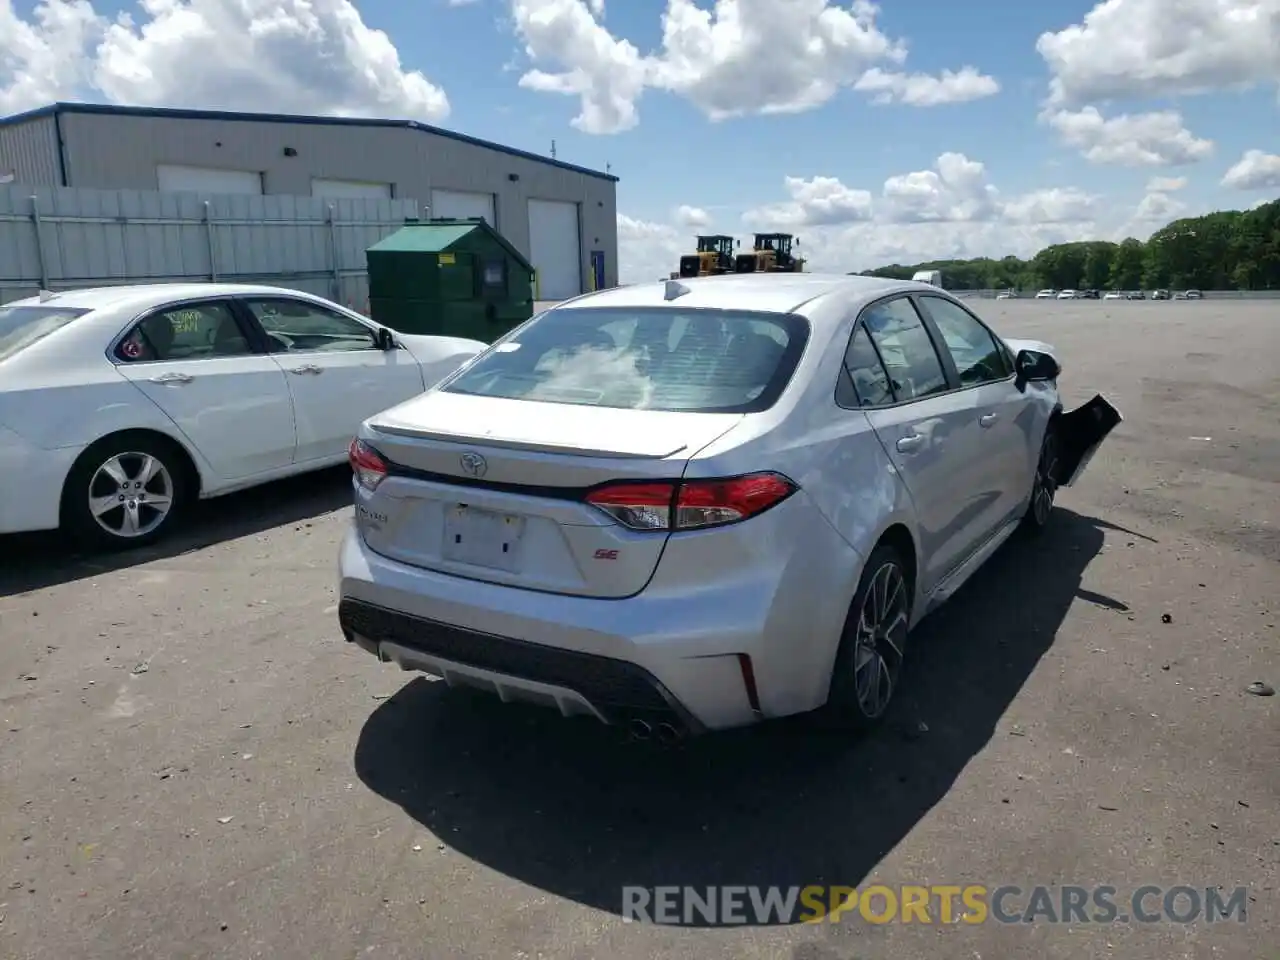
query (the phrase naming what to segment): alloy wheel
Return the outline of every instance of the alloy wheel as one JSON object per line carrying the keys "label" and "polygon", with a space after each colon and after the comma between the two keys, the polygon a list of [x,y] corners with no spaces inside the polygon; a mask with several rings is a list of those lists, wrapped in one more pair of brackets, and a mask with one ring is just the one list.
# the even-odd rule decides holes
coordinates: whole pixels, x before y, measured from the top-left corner
{"label": "alloy wheel", "polygon": [[165,522],[173,506],[175,490],[173,476],[167,467],[153,455],[141,452],[122,452],[112,456],[94,471],[88,486],[88,506],[90,515],[105,533],[120,539],[134,539],[150,534]]}
{"label": "alloy wheel", "polygon": [[864,596],[856,627],[853,663],[856,697],[861,712],[869,719],[878,719],[886,710],[894,692],[902,663],[908,628],[909,595],[906,579],[897,563],[886,562],[877,569]]}

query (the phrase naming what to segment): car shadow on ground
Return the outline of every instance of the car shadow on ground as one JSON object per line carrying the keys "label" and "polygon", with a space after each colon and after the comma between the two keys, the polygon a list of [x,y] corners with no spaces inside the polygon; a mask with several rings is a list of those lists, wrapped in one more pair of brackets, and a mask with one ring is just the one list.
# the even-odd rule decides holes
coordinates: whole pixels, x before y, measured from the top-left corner
{"label": "car shadow on ground", "polygon": [[[858,739],[820,732],[804,718],[695,739],[671,750],[622,741],[620,734],[593,721],[567,721],[548,711],[500,704],[494,698],[446,690],[442,683],[415,678],[374,711],[361,732],[354,760],[358,775],[369,788],[400,806],[451,849],[536,888],[604,910],[621,913],[623,885],[803,885],[822,882],[856,885],[942,799],[973,756],[990,740],[1001,717],[1053,641],[1072,601],[1082,597],[1081,574],[1102,546],[1107,524],[1060,508],[1044,538],[1029,542],[1019,536],[999,551],[950,602],[921,623],[911,639],[915,653],[896,707],[880,732]],[[1087,601],[1123,609],[1123,601],[1089,592]]]}
{"label": "car shadow on ground", "polygon": [[0,536],[0,598],[190,553],[218,543],[258,534],[279,526],[302,523],[352,503],[350,466],[344,465],[259,486],[246,491],[195,503],[183,526],[152,546],[116,552],[84,551],[59,533]]}

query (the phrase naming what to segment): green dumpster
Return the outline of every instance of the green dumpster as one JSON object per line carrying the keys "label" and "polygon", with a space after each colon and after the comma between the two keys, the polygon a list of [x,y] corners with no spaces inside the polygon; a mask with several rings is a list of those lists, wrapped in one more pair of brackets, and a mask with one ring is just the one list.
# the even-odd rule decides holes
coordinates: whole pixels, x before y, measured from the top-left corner
{"label": "green dumpster", "polygon": [[456,336],[490,343],[532,316],[534,300],[533,268],[526,259],[483,219],[435,219],[406,226],[366,250],[370,317],[377,323],[402,333]]}

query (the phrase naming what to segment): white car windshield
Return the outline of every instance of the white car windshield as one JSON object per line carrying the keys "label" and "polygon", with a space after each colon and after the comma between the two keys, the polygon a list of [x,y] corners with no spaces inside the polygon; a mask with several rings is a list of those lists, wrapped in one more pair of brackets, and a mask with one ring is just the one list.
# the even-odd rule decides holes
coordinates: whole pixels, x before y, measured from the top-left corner
{"label": "white car windshield", "polygon": [[0,361],[5,360],[87,312],[89,310],[33,305],[0,306]]}
{"label": "white car windshield", "polygon": [[808,322],[795,315],[672,308],[578,308],[547,311],[499,343],[441,388],[446,392],[569,404],[667,411],[748,413],[767,409],[776,401],[792,375],[808,337]]}

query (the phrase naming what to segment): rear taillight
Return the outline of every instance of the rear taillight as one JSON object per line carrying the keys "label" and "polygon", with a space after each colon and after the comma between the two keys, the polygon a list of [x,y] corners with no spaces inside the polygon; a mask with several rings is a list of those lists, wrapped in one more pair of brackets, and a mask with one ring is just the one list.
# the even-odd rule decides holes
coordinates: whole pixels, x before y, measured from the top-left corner
{"label": "rear taillight", "polygon": [[620,482],[596,488],[587,495],[586,501],[631,529],[646,531],[676,531],[702,529],[739,522],[764,512],[792,495],[798,487],[781,474],[762,472],[733,478],[666,482]]}
{"label": "rear taillight", "polygon": [[349,460],[355,477],[360,486],[369,491],[373,491],[388,474],[387,464],[377,452],[362,440],[354,438],[349,447]]}

